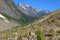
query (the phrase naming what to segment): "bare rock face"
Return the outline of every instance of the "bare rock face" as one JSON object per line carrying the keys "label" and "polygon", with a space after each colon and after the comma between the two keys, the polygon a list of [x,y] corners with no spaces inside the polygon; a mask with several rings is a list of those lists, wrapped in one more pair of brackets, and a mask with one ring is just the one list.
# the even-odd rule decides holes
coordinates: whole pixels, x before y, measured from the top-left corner
{"label": "bare rock face", "polygon": [[[3,13],[4,13],[15,18],[18,18],[18,16],[22,15],[18,12],[20,12],[17,8],[15,4],[14,5],[13,0],[0,0],[0,12]],[[17,15],[16,16],[16,14],[17,14]]]}
{"label": "bare rock face", "polygon": [[[17,19],[19,15],[20,16],[20,13],[17,11],[18,10],[17,7],[15,7],[15,4],[13,3],[13,0],[0,0],[0,31],[12,28],[12,27],[17,26],[18,23],[15,22],[14,21],[9,21],[5,16],[2,15],[3,13],[4,15],[7,14],[7,15]],[[16,15],[16,14],[18,14]],[[17,9],[17,10],[16,10]]]}
{"label": "bare rock face", "polygon": [[[21,26],[19,25],[19,22],[20,24],[26,23],[28,21],[28,22],[31,21],[32,18],[30,16],[29,17],[19,10],[18,7],[14,3],[13,0],[0,0],[0,28],[1,30],[6,30],[6,29],[9,29],[13,27],[16,27],[16,26]],[[10,19],[12,19],[11,21]],[[3,18],[3,17],[5,17]],[[6,18],[4,19],[4,18]],[[21,20],[20,20],[21,19]],[[7,23],[8,22],[8,23]]]}

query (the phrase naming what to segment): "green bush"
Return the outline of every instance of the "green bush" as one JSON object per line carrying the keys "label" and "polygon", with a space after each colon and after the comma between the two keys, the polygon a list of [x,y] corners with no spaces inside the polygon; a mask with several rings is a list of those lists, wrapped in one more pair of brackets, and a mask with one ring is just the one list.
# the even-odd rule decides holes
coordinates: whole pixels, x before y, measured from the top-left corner
{"label": "green bush", "polygon": [[37,40],[45,40],[44,36],[43,35],[41,30],[38,30],[37,32],[36,30]]}

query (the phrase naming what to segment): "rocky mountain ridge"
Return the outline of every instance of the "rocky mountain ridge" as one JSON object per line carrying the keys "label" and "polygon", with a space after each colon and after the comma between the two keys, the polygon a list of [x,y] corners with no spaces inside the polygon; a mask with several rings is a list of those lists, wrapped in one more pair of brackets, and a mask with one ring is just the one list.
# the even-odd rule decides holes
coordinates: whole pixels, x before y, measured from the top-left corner
{"label": "rocky mountain ridge", "polygon": [[26,4],[21,2],[21,3],[18,4],[19,9],[27,15],[34,17],[38,17],[39,19],[39,17],[48,13],[50,12],[46,10],[40,10],[36,8],[30,6]]}

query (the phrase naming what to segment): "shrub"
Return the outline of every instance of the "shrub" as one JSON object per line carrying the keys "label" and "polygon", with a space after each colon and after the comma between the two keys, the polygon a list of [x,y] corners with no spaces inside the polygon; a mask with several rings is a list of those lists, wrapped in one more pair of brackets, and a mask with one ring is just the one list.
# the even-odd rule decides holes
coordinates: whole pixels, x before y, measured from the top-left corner
{"label": "shrub", "polygon": [[37,40],[45,40],[43,35],[41,31],[42,30],[38,30],[37,32],[36,30]]}

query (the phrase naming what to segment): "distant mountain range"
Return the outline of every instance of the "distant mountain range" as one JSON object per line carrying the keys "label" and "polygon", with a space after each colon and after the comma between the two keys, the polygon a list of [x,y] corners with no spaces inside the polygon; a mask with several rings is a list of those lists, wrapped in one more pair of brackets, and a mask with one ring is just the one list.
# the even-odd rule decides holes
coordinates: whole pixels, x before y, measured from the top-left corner
{"label": "distant mountain range", "polygon": [[19,3],[18,6],[14,4],[15,3],[11,0],[0,0],[0,14],[4,16],[6,18],[10,20],[14,20],[22,24],[35,20],[36,18],[40,18],[39,17],[44,15],[48,13],[49,11],[44,10],[40,10],[36,8],[30,6],[23,3]]}
{"label": "distant mountain range", "polygon": [[18,4],[18,8],[25,14],[32,17],[39,17],[45,14],[46,14],[50,12],[47,10],[40,10],[36,8],[32,7],[29,5],[27,5],[21,2],[21,3]]}
{"label": "distant mountain range", "polygon": [[[10,29],[10,26],[7,26],[7,25],[15,26],[19,25],[19,26],[31,23],[31,22],[35,21],[35,20],[40,18],[40,17],[50,13],[50,11],[48,10],[40,10],[34,7],[29,6],[31,5],[25,5],[27,4],[23,3],[22,2],[17,5],[14,5],[16,4],[12,1],[14,0],[0,0],[0,25],[2,23],[1,27],[3,27],[4,26],[7,27],[5,26],[9,27]],[[2,20],[3,20],[3,21],[2,22]],[[8,24],[8,23],[9,23],[10,24]],[[5,24],[6,24],[6,25],[5,25]],[[3,25],[3,26],[2,26],[2,25]]]}
{"label": "distant mountain range", "polygon": [[40,10],[36,8],[29,5],[27,5],[24,3],[19,3],[18,5],[14,5],[16,4],[12,1],[14,0],[0,0],[0,40],[9,40],[7,39],[12,40],[16,40],[14,39],[18,40],[23,39],[23,40],[27,40],[28,38],[31,39],[36,40],[34,39],[39,40],[60,40],[60,9],[50,12],[49,10]]}

